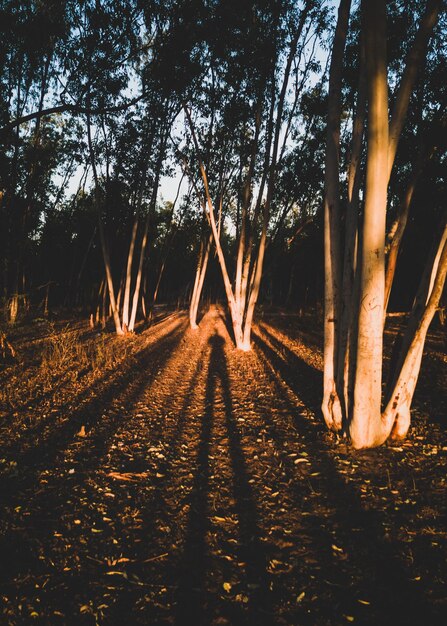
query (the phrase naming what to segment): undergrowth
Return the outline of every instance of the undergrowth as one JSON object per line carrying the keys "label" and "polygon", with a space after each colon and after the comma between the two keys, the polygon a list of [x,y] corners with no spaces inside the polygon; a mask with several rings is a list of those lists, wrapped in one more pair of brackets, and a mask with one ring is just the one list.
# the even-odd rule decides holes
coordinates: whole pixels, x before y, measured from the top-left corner
{"label": "undergrowth", "polygon": [[[82,379],[101,376],[105,372],[115,369],[124,361],[130,357],[135,347],[136,338],[130,337],[125,339],[102,333],[85,332],[85,330],[74,328],[68,324],[62,328],[53,323],[48,323],[42,339],[32,346],[22,346],[18,348],[15,360],[3,374],[0,381],[0,403],[10,410],[36,400],[43,394],[54,393],[66,384],[80,384]],[[28,376],[22,375],[25,370]]]}

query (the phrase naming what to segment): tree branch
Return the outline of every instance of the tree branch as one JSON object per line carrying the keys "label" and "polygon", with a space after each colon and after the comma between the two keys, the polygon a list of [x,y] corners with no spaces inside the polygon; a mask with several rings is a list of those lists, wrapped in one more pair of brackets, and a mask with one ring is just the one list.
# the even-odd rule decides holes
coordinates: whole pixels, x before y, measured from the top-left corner
{"label": "tree branch", "polygon": [[146,94],[142,94],[122,104],[98,109],[94,109],[76,104],[72,104],[66,103],[46,109],[35,111],[11,121],[0,129],[0,133],[11,130],[29,121],[52,115],[56,113],[70,112],[76,115],[83,114],[95,115],[100,114],[121,112],[133,106],[143,99]]}

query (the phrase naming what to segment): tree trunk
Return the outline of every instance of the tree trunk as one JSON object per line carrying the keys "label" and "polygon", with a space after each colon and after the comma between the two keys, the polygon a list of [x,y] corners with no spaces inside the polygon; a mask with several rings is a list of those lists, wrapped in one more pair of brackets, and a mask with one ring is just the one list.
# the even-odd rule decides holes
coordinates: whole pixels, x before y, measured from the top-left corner
{"label": "tree trunk", "polygon": [[343,267],[339,332],[338,331],[337,379],[338,394],[341,400],[344,420],[351,414],[352,404],[353,377],[355,369],[355,340],[357,331],[356,318],[358,291],[358,254],[359,196],[361,177],[360,163],[362,151],[366,105],[365,53],[363,41],[360,42],[360,53],[359,82],[356,114],[353,124],[351,148],[351,156],[348,169],[347,209],[346,207]]}
{"label": "tree trunk", "polygon": [[402,346],[399,362],[400,365],[396,381],[383,415],[384,428],[392,439],[402,439],[406,437],[410,424],[410,411],[412,400],[419,374],[425,341],[427,332],[438,306],[444,287],[447,271],[447,226],[446,226],[437,247],[436,254],[429,259],[425,274],[422,278],[419,298],[427,291],[426,283],[428,282],[428,296],[421,301],[417,297]]}
{"label": "tree trunk", "polygon": [[193,330],[198,328],[197,321],[197,317],[200,300],[207,268],[207,267],[212,240],[212,234],[207,238],[206,243],[202,241],[201,249],[200,251],[194,286],[191,298],[190,308],[189,312],[190,326]]}
{"label": "tree trunk", "polygon": [[160,149],[160,153],[155,180],[153,188],[153,193],[151,203],[151,207],[147,214],[145,221],[143,234],[140,251],[139,262],[132,302],[132,308],[129,326],[129,332],[133,332],[135,327],[136,318],[140,293],[144,260],[146,250],[150,217],[151,213],[155,208],[156,204],[163,157],[162,155],[164,150],[165,143],[163,140]]}
{"label": "tree trunk", "polygon": [[125,286],[124,295],[122,315],[124,333],[129,331],[129,311],[130,297],[132,278],[132,269],[133,259],[139,219],[138,211],[137,211],[132,228],[131,239],[129,247],[126,270]]}
{"label": "tree trunk", "polygon": [[322,412],[327,427],[332,430],[340,430],[342,426],[342,408],[336,385],[337,342],[341,273],[340,242],[339,173],[339,149],[341,106],[341,77],[344,51],[346,40],[351,2],[347,0],[341,0],[339,9],[330,69],[327,137],[325,171],[324,212],[324,257],[325,279],[324,314],[324,363]]}
{"label": "tree trunk", "polygon": [[244,322],[243,347],[244,350],[249,350],[250,348],[251,329],[255,306],[258,298],[262,275],[263,263],[266,245],[267,227],[266,218],[264,222],[263,228],[259,244],[259,248],[255,266],[253,269],[253,279]]}
{"label": "tree trunk", "polygon": [[124,332],[122,328],[116,301],[115,296],[111,267],[109,254],[100,213],[98,216],[98,222],[101,246],[104,263],[111,310],[114,322],[116,334],[119,335],[124,335]]}
{"label": "tree trunk", "polygon": [[[242,321],[233,292],[227,268],[224,254],[220,243],[220,239],[215,217],[213,204],[210,195],[206,171],[202,161],[199,156],[199,167],[205,190],[206,202],[205,213],[210,225],[223,280],[227,300],[231,316],[236,347],[243,350],[243,342]],[[193,124],[188,108],[184,104],[184,109],[189,123],[195,147],[198,155],[200,154],[199,147]],[[206,213],[206,207],[209,209]]]}
{"label": "tree trunk", "polygon": [[116,335],[124,335],[116,303],[110,260],[101,214],[101,205],[99,183],[91,135],[91,126],[89,113],[87,113],[87,134],[89,151],[92,168],[95,187],[95,201],[98,214],[98,228],[100,237],[100,241],[104,264],[111,308],[115,327]]}
{"label": "tree trunk", "polygon": [[381,418],[381,398],[384,290],[384,252],[388,177],[387,173],[388,159],[388,92],[386,58],[386,0],[367,0],[363,2],[365,25],[365,43],[368,89],[368,147],[362,247],[357,346],[353,410],[349,428],[352,444],[356,449],[382,444],[385,438]]}

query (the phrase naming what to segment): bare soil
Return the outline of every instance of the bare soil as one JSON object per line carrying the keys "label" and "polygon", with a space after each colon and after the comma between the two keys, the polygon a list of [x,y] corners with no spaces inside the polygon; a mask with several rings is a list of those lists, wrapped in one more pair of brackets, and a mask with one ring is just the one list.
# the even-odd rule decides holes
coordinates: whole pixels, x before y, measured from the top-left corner
{"label": "bare soil", "polygon": [[222,311],[213,308],[203,318],[198,331],[189,330],[185,313],[167,315],[138,336],[124,339],[100,336],[76,324],[35,324],[19,329],[10,338],[18,355],[0,369],[0,624],[153,625],[340,625],[352,623],[374,625],[434,625],[447,623],[447,508],[446,485],[447,454],[446,403],[447,362],[441,336],[431,334],[415,401],[414,422],[408,440],[398,446],[356,453],[324,430],[319,410],[322,381],[321,339],[314,319],[276,314],[261,316],[255,328],[251,353],[241,353],[233,347]]}

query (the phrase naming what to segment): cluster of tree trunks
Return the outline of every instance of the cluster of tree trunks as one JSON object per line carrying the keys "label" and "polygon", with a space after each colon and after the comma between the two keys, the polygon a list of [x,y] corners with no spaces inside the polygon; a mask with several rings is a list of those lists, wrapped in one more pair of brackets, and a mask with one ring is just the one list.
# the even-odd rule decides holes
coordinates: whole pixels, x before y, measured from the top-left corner
{"label": "cluster of tree trunks", "polygon": [[[324,382],[322,409],[326,425],[333,431],[345,430],[355,448],[374,447],[390,439],[405,438],[410,424],[410,408],[419,372],[426,334],[441,297],[447,269],[447,255],[445,218],[441,228],[442,234],[428,259],[405,333],[399,344],[398,356],[394,360],[386,395],[382,404],[383,331],[397,257],[420,164],[416,168],[389,236],[388,257],[385,256],[387,195],[389,181],[417,72],[424,58],[427,43],[438,17],[442,2],[438,0],[429,0],[396,92],[390,121],[388,117],[388,76],[386,60],[386,1],[362,1],[362,55],[366,71],[360,70],[356,117],[353,122],[351,160],[348,173],[348,201],[346,209],[344,238],[341,233],[339,146],[341,112],[341,80],[343,59],[350,14],[350,0],[341,0],[330,67],[329,98],[324,205],[325,215],[325,253]],[[366,146],[366,172],[361,215],[359,166],[365,117],[367,121]]]}
{"label": "cluster of tree trunks", "polygon": [[[264,76],[263,89],[271,88],[267,100],[261,90],[258,94],[258,104],[254,109],[254,132],[249,151],[249,160],[245,167],[245,176],[242,182],[239,232],[237,246],[235,278],[232,284],[220,239],[220,230],[209,188],[208,174],[205,165],[200,157],[200,148],[190,111],[187,106],[183,106],[199,161],[199,168],[204,190],[204,199],[201,204],[211,232],[210,240],[201,247],[190,311],[191,328],[196,328],[197,309],[209,254],[209,248],[212,238],[221,271],[236,347],[244,352],[251,349],[251,332],[255,308],[257,303],[261,284],[273,195],[275,190],[277,164],[284,156],[292,118],[304,85],[304,79],[296,86],[293,105],[286,116],[284,112],[287,92],[293,64],[298,65],[304,50],[304,45],[298,50],[313,3],[308,1],[302,10],[295,31],[288,44],[286,60],[281,77],[276,74],[282,71],[278,58],[272,59],[272,77]],[[260,133],[265,103],[269,103],[267,115],[262,175],[256,197],[252,198],[256,161],[261,151]],[[288,202],[286,208],[277,220],[277,230],[288,214]],[[221,193],[218,200],[221,217],[223,197]],[[255,237],[257,229],[261,230],[256,245]],[[275,93],[279,81],[280,86],[279,93]]]}

